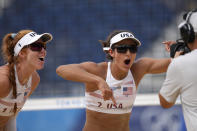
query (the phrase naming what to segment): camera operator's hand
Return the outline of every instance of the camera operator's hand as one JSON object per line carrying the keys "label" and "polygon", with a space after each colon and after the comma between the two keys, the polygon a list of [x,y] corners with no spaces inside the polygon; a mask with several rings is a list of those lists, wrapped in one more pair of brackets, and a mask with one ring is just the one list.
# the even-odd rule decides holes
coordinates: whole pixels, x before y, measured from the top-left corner
{"label": "camera operator's hand", "polygon": [[175,58],[183,54],[185,52],[181,51],[177,51],[175,54],[174,58]]}
{"label": "camera operator's hand", "polygon": [[170,47],[171,45],[177,43],[174,41],[164,41],[166,42],[162,42],[162,44],[165,44],[165,48],[167,52],[170,52]]}

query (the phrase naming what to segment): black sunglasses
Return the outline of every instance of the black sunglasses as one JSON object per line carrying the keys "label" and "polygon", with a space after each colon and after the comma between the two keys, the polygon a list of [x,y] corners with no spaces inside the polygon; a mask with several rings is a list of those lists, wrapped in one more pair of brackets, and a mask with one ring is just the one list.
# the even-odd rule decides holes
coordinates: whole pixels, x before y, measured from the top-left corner
{"label": "black sunglasses", "polygon": [[35,51],[40,52],[42,49],[43,47],[46,51],[46,44],[44,44],[39,42],[35,42],[27,46],[33,51]]}
{"label": "black sunglasses", "polygon": [[112,50],[116,49],[118,53],[126,53],[129,49],[130,53],[136,53],[138,49],[137,45],[120,45],[112,47]]}

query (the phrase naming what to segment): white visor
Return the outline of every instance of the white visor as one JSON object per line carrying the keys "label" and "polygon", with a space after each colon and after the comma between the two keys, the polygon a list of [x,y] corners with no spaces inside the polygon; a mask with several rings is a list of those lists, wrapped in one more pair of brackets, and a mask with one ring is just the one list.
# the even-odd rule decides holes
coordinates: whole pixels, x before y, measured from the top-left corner
{"label": "white visor", "polygon": [[50,33],[44,33],[40,35],[35,32],[31,32],[25,35],[19,40],[15,46],[14,51],[14,56],[17,56],[21,50],[24,46],[29,45],[40,39],[41,40],[44,42],[46,42],[46,43],[52,40],[53,37],[52,36]]}
{"label": "white visor", "polygon": [[104,47],[103,50],[109,50],[112,46],[112,45],[125,39],[130,39],[134,40],[137,44],[138,47],[139,45],[140,47],[141,43],[138,39],[134,37],[134,35],[129,32],[123,32],[119,33],[112,37],[110,41],[110,47]]}

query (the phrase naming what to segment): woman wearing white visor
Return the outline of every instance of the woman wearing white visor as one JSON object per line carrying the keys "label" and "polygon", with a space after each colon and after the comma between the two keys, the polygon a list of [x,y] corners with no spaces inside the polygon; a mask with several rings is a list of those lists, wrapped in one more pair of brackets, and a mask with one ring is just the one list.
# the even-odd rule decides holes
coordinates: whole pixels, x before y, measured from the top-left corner
{"label": "woman wearing white visor", "polygon": [[98,63],[90,62],[86,62],[78,64],[72,64],[59,66],[56,71],[58,75],[65,79],[85,83],[86,87],[85,97],[86,99],[86,121],[83,131],[130,131],[129,124],[130,116],[135,99],[138,85],[140,81],[144,75],[149,73],[153,74],[166,72],[168,66],[171,61],[170,59],[162,59],[142,58],[136,61],[135,60],[138,47],[142,44],[140,42],[130,31],[113,31],[108,37],[106,41],[101,41],[105,51],[107,52],[107,56],[110,60],[110,62],[104,62]]}
{"label": "woman wearing white visor", "polygon": [[26,100],[32,93],[38,85],[40,81],[40,78],[37,71],[44,67],[44,62],[46,55],[46,43],[52,40],[52,34],[46,33],[40,35],[36,33],[31,30],[22,30],[17,33],[10,33],[6,35],[3,39],[2,48],[2,52],[4,59],[7,64],[0,66],[0,78],[1,76],[0,83],[0,131],[16,131],[16,117],[17,113],[21,110]]}

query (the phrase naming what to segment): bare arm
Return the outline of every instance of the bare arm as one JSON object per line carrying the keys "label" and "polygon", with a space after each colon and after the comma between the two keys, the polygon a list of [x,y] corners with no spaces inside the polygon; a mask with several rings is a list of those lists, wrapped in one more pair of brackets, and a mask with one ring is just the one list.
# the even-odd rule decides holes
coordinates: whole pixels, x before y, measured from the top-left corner
{"label": "bare arm", "polygon": [[[171,60],[171,58],[156,59],[150,58],[143,58],[144,63],[145,67],[143,67],[147,70],[144,72],[154,74],[166,72],[169,64],[170,64]],[[166,51],[169,52],[170,52],[170,47],[171,45],[177,43],[173,41],[166,41],[162,43],[166,46],[165,47]]]}
{"label": "bare arm", "polygon": [[112,90],[111,90],[106,82],[101,76],[101,72],[103,72],[104,68],[103,68],[97,64],[93,62],[86,62],[79,64],[75,64],[63,65],[59,66],[56,70],[56,73],[63,78],[67,80],[69,80],[77,82],[90,83],[94,83],[98,89],[102,91],[102,95],[104,100],[107,100],[112,99],[113,103],[116,104],[116,102],[114,98]]}
{"label": "bare arm", "polygon": [[10,88],[10,83],[8,75],[9,71],[8,73],[8,68],[5,66],[1,66],[0,69],[0,98],[3,98],[7,96],[11,89]]}
{"label": "bare arm", "polygon": [[148,73],[153,74],[162,73],[166,72],[169,64],[170,64],[171,60],[170,58],[157,59],[149,58],[142,58],[140,63],[140,65],[141,63],[144,70],[145,75],[146,74]]}
{"label": "bare arm", "polygon": [[0,83],[0,98],[3,98],[7,96],[10,90],[9,87],[9,80],[7,80],[7,78],[3,76],[1,76]]}
{"label": "bare arm", "polygon": [[171,61],[171,59],[170,58],[162,59],[145,58],[144,58],[140,58],[142,59],[139,59],[135,62],[131,68],[132,73],[133,73],[136,84],[138,86],[139,83],[145,74],[154,74],[166,72],[169,64]]}
{"label": "bare arm", "polygon": [[99,68],[97,64],[92,62],[86,62],[79,64],[75,64],[63,65],[59,66],[56,70],[56,73],[61,77],[67,80],[75,81],[75,82],[92,83],[98,83],[102,78],[95,74],[98,74]]}

